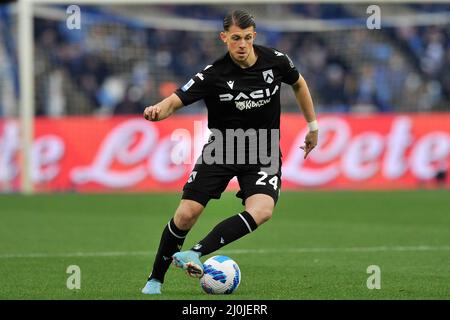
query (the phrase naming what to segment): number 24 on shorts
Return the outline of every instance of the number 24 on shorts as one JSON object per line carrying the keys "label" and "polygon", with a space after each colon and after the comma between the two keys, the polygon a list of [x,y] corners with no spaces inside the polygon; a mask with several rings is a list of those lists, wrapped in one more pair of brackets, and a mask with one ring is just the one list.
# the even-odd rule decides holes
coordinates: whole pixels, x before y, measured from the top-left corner
{"label": "number 24 on shorts", "polygon": [[[261,171],[257,173],[260,175],[262,175],[263,176],[256,181],[256,185],[266,185],[266,182],[264,181],[268,176],[267,172]],[[268,182],[273,186],[274,190],[277,190],[278,186],[278,178],[277,176],[273,176]]]}

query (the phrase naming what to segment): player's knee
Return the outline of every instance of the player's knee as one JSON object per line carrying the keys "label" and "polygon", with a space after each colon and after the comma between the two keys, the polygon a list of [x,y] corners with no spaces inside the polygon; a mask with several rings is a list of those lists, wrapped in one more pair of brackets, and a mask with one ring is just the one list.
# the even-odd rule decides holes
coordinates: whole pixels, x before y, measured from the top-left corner
{"label": "player's knee", "polygon": [[245,207],[246,211],[250,213],[258,226],[264,223],[269,220],[272,216],[275,203],[273,198],[267,195],[263,194],[257,194],[251,196],[246,199]]}
{"label": "player's knee", "polygon": [[247,211],[251,214],[255,221],[258,226],[266,222],[271,218],[273,213],[273,209],[271,208],[262,207],[260,208],[253,208]]}
{"label": "player's knee", "polygon": [[182,202],[176,211],[174,219],[174,222],[177,227],[183,230],[188,230],[194,225],[202,211],[204,207],[199,204],[191,203],[193,201],[182,201]]}
{"label": "player's knee", "polygon": [[198,215],[195,212],[186,210],[185,211],[181,210],[177,210],[177,211],[174,218],[174,222],[176,226],[182,230],[187,230],[191,228],[195,223],[197,219]]}

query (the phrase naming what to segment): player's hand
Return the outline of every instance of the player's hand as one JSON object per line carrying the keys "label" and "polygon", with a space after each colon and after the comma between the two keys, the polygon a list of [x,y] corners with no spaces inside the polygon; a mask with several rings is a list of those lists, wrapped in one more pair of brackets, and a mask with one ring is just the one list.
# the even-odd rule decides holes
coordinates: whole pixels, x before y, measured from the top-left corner
{"label": "player's hand", "polygon": [[160,107],[154,106],[148,106],[150,107],[146,107],[143,113],[145,119],[151,121],[158,121],[159,119],[159,115],[161,110]]}
{"label": "player's hand", "polygon": [[314,148],[317,144],[318,140],[318,130],[314,130],[316,131],[311,131],[307,134],[305,138],[304,145],[300,147],[301,149],[305,151],[304,159],[306,159],[308,155]]}

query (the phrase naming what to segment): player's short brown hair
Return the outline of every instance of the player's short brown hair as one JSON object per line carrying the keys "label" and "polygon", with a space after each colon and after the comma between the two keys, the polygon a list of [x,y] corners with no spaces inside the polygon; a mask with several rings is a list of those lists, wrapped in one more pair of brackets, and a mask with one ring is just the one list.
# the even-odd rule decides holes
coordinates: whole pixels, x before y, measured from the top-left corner
{"label": "player's short brown hair", "polygon": [[228,31],[231,26],[235,25],[242,29],[245,29],[251,26],[255,27],[256,29],[256,25],[254,19],[254,18],[251,14],[244,10],[235,10],[231,12],[226,16],[225,17],[223,21],[223,27],[225,31]]}

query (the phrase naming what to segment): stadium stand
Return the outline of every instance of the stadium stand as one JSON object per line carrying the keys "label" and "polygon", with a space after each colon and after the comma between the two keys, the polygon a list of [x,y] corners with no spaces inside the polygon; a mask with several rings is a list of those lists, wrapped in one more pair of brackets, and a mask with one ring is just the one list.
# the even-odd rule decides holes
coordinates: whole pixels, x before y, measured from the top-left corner
{"label": "stadium stand", "polygon": [[[168,5],[147,7],[85,7],[82,12],[89,18],[81,30],[67,30],[64,20],[39,17],[35,19],[36,114],[52,116],[89,114],[140,114],[145,106],[158,101],[169,94],[225,51],[217,36],[221,19],[230,6],[185,6]],[[318,112],[402,112],[449,111],[450,102],[450,24],[394,26],[384,26],[379,30],[369,30],[354,23],[366,15],[364,6],[351,4],[268,4],[247,6],[257,17],[258,43],[276,48],[289,54],[311,88]],[[8,12],[3,7],[0,26],[0,74],[0,116],[14,115],[17,98],[4,92],[13,92],[14,84],[14,59],[11,49],[15,27],[13,19],[6,19]],[[279,20],[319,21],[323,23],[339,21],[343,28],[335,30],[316,30],[297,32],[270,27],[270,22]],[[383,10],[397,14],[443,13],[450,14],[450,5],[419,5],[397,4]],[[293,95],[289,90],[283,90],[282,103],[285,112],[298,110]],[[166,24],[182,19],[189,19],[204,27],[196,31]],[[186,113],[204,112],[201,103],[180,110]],[[146,19],[150,22],[150,26],[140,23]],[[159,18],[167,23],[153,23]]]}

